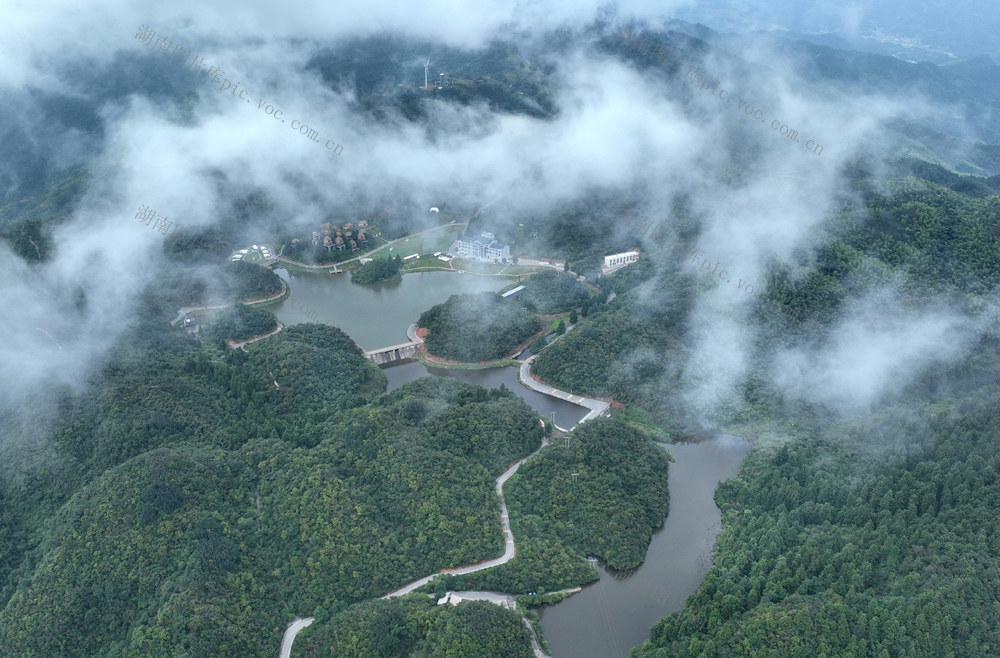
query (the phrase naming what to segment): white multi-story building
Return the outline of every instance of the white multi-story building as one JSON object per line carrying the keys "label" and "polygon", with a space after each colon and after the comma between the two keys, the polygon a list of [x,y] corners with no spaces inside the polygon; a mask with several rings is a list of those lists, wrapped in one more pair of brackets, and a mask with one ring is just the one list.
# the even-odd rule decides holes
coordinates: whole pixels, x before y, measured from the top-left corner
{"label": "white multi-story building", "polygon": [[462,236],[451,245],[450,251],[457,256],[481,261],[492,262],[509,259],[510,255],[509,245],[497,243],[493,234],[485,231],[481,236],[472,238]]}
{"label": "white multi-story building", "polygon": [[604,262],[602,270],[606,272],[615,270],[637,261],[640,255],[638,251],[630,251],[621,253],[609,255],[604,257]]}

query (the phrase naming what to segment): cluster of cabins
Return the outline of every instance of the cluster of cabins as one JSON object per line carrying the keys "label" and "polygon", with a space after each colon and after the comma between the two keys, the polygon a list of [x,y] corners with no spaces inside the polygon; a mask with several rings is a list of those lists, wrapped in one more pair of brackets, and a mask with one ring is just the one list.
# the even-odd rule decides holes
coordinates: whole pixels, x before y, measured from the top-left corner
{"label": "cluster of cabins", "polygon": [[368,245],[368,237],[365,230],[368,226],[368,222],[363,220],[358,222],[356,235],[353,223],[346,223],[338,227],[329,222],[323,223],[320,231],[313,231],[312,236],[312,244],[317,245],[322,244],[329,251],[332,247],[341,250],[348,248],[355,252],[362,245]]}

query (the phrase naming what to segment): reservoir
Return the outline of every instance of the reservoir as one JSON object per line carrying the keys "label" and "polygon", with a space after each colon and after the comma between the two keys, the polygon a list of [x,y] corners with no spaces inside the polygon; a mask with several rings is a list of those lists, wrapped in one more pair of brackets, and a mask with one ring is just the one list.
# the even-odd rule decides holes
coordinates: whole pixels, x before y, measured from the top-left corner
{"label": "reservoir", "polygon": [[307,322],[318,322],[339,327],[366,350],[409,342],[405,331],[411,323],[416,322],[422,312],[447,300],[452,294],[497,291],[511,282],[511,278],[437,271],[409,273],[400,279],[372,284],[353,284],[349,274],[329,275],[292,273],[282,268],[273,270],[290,284],[290,294],[285,300],[267,308],[286,326]]}
{"label": "reservoir", "polygon": [[[349,274],[336,275],[296,274],[282,268],[274,271],[289,283],[290,293],[285,300],[268,308],[285,326],[306,322],[318,322],[339,327],[366,350],[408,342],[406,328],[418,319],[421,313],[436,304],[444,302],[453,294],[498,290],[511,282],[510,278],[443,272],[408,273],[398,280],[367,284],[352,284]],[[588,412],[586,408],[536,392],[520,384],[516,367],[469,370],[428,368],[416,361],[384,368],[389,391],[418,378],[427,375],[452,377],[488,388],[499,388],[502,382],[540,414],[548,418],[554,412],[556,424],[562,427],[571,427]]]}
{"label": "reservoir", "polygon": [[488,388],[499,388],[502,383],[520,397],[542,416],[550,418],[550,413],[555,413],[555,423],[561,427],[571,427],[587,414],[587,408],[534,391],[519,383],[517,367],[492,368],[479,370],[464,370],[429,368],[418,362],[410,362],[385,368],[383,372],[388,380],[387,390],[391,391],[410,381],[427,375],[450,377]]}
{"label": "reservoir", "polygon": [[543,608],[540,615],[543,633],[549,644],[550,654],[555,658],[622,658],[628,656],[630,649],[649,639],[649,628],[662,617],[682,609],[688,596],[695,592],[710,566],[715,539],[721,528],[721,512],[713,500],[717,484],[736,475],[743,457],[749,452],[750,443],[741,437],[719,434],[703,443],[673,444],[668,447],[675,460],[669,467],[670,510],[664,526],[653,535],[644,563],[632,571],[618,573],[599,565],[600,580],[554,606]]}
{"label": "reservoir", "polygon": [[[625,658],[631,649],[649,639],[649,628],[661,618],[683,608],[686,598],[697,589],[711,564],[712,549],[721,525],[721,514],[713,499],[718,482],[734,477],[751,444],[743,438],[718,433],[704,442],[668,445],[675,461],[669,467],[670,512],[663,527],[653,535],[644,564],[628,573],[619,573],[598,564],[599,580],[556,605],[540,609],[542,628],[553,658]],[[349,275],[326,276],[290,273],[284,269],[274,270],[290,284],[290,297],[269,308],[285,326],[303,322],[320,322],[340,327],[366,350],[407,342],[406,329],[424,311],[458,293],[500,290],[511,279],[440,272],[410,273],[398,280],[370,285],[352,284]],[[417,361],[384,368],[390,391],[423,376],[447,376],[494,389],[503,384],[546,418],[554,411],[557,425],[571,427],[588,412],[586,408],[536,392],[521,385],[515,367],[468,370],[429,368]]]}

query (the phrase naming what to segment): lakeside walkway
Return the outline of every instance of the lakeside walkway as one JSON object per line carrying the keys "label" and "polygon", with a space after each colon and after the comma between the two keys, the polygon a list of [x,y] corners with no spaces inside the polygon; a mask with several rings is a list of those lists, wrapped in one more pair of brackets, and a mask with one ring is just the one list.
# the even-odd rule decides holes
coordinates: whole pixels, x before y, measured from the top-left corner
{"label": "lakeside walkway", "polygon": [[[610,403],[602,400],[572,394],[552,387],[534,378],[530,371],[531,362],[539,355],[533,355],[521,363],[519,370],[519,381],[525,386],[535,391],[585,407],[590,410],[583,418],[574,425],[572,429],[584,422],[606,414],[610,408]],[[556,427],[561,431],[569,431],[562,428]]]}
{"label": "lakeside walkway", "polygon": [[181,307],[179,310],[178,315],[170,324],[174,325],[183,320],[187,314],[196,311],[219,309],[242,303],[248,305],[260,304],[276,300],[282,297],[287,292],[287,286],[283,280],[281,282],[281,290],[274,295],[267,297],[251,300],[253,301],[241,300],[215,305]]}
{"label": "lakeside walkway", "polygon": [[245,345],[250,344],[279,333],[284,327],[279,321],[277,327],[273,330],[264,334],[242,341],[226,341],[230,349],[242,349]]}

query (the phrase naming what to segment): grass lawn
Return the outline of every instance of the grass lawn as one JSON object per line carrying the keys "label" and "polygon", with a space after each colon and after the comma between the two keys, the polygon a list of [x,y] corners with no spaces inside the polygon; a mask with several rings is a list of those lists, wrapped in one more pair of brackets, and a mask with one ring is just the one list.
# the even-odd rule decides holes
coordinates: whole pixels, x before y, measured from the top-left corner
{"label": "grass lawn", "polygon": [[430,257],[423,257],[420,259],[415,259],[408,261],[404,264],[404,272],[440,271],[452,271],[447,264],[432,256]]}
{"label": "grass lawn", "polygon": [[444,251],[448,249],[457,237],[461,236],[464,226],[449,225],[430,233],[411,237],[390,246],[384,247],[370,256],[374,258],[385,258],[398,255],[402,258],[415,253],[421,255]]}

